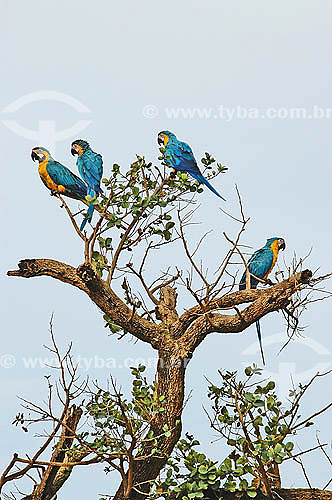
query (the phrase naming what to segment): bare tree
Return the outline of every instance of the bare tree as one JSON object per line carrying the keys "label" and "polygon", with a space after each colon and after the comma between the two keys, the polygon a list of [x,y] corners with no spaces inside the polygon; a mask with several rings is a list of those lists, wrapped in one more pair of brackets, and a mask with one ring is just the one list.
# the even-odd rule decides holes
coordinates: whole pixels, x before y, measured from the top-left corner
{"label": "bare tree", "polygon": [[[26,259],[19,262],[17,270],[9,271],[7,275],[27,278],[47,276],[80,289],[104,313],[104,317],[112,332],[127,333],[152,346],[158,353],[158,363],[156,375],[156,396],[163,399],[164,412],[155,412],[149,424],[149,430],[158,442],[146,440],[132,460],[132,469],[127,468],[114,498],[118,500],[128,498],[135,500],[143,498],[148,494],[151,482],[157,477],[181,435],[181,419],[184,401],[186,367],[195,350],[210,333],[224,334],[244,331],[257,320],[275,311],[283,311],[288,319],[288,325],[293,332],[298,328],[298,322],[289,320],[306,307],[309,298],[295,303],[293,297],[312,290],[327,277],[313,277],[311,270],[298,268],[283,280],[265,289],[237,291],[237,276],[233,272],[235,262],[245,263],[240,240],[248,221],[244,214],[241,200],[239,195],[239,217],[230,216],[238,227],[233,238],[224,233],[226,250],[215,273],[209,272],[197,256],[200,246],[206,235],[201,236],[195,247],[186,236],[187,227],[193,222],[196,197],[203,191],[197,184],[191,183],[185,173],[167,177],[163,168],[156,167],[139,157],[124,174],[118,165],[114,165],[109,179],[104,179],[107,194],[96,206],[100,215],[89,236],[79,230],[75,216],[62,198],[58,195],[69,216],[75,231],[83,243],[84,263],[76,268],[63,262],[49,259]],[[160,275],[151,281],[151,263],[155,252],[166,245],[180,244],[190,266],[187,271],[173,266],[161,271]],[[203,163],[209,178],[224,172],[225,168],[206,153]],[[178,311],[176,284],[192,298],[193,305],[180,315]],[[67,478],[63,475],[61,481],[53,482],[52,495]],[[78,415],[67,406],[66,411],[76,423]],[[63,462],[64,458],[54,456],[50,462]],[[53,498],[34,494],[30,498]],[[58,430],[66,424],[63,416]],[[75,425],[68,426],[70,432],[75,432]],[[152,453],[153,448],[158,448],[158,454]],[[122,279],[122,287],[117,285]],[[70,439],[66,433],[64,439]]]}

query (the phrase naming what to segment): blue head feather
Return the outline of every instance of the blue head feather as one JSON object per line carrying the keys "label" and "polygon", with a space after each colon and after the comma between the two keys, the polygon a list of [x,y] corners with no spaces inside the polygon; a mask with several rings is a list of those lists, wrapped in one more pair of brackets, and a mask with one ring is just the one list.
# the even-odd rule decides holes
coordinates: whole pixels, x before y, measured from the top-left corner
{"label": "blue head feather", "polygon": [[171,132],[167,130],[162,130],[164,131],[159,132],[158,136],[159,134],[163,134],[165,135],[170,139],[177,139],[177,138],[174,133]]}
{"label": "blue head feather", "polygon": [[78,139],[72,142],[72,147],[75,143],[76,144],[82,147],[83,152],[87,151],[87,150],[91,149],[91,148],[88,142],[84,140]]}
{"label": "blue head feather", "polygon": [[270,247],[273,242],[277,240],[282,239],[281,237],[271,237],[273,238],[268,238],[265,246]]}

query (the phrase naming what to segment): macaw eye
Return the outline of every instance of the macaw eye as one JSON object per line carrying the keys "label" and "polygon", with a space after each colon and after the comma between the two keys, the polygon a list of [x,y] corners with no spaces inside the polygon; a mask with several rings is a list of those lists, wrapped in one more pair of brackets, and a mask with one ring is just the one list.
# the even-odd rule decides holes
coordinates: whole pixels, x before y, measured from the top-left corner
{"label": "macaw eye", "polygon": [[279,249],[284,250],[285,250],[286,246],[285,241],[284,239],[279,239],[278,242]]}

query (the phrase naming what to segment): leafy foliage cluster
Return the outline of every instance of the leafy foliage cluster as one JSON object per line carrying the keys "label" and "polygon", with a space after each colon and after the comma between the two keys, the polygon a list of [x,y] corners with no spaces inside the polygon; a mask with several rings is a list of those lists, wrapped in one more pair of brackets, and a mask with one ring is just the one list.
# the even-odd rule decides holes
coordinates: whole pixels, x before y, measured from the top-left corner
{"label": "leafy foliage cluster", "polygon": [[[109,258],[114,249],[114,235],[105,237],[104,233],[111,229],[118,231],[117,237],[124,238],[122,249],[132,253],[134,247],[143,241],[157,241],[156,245],[160,245],[171,240],[176,223],[173,219],[173,213],[177,202],[185,200],[186,195],[204,192],[198,183],[185,173],[180,172],[174,173],[167,177],[166,172],[155,166],[150,162],[146,162],[145,158],[137,155],[137,159],[125,173],[118,164],[113,164],[111,176],[102,180],[108,194],[102,197],[100,202],[94,201],[101,211],[107,206],[107,220],[98,236],[99,250],[93,250],[93,265],[100,276],[108,268]],[[204,166],[204,173],[209,180],[221,173],[225,173],[228,168],[217,162],[209,153],[205,153],[205,157],[201,159]],[[161,147],[162,155],[160,159],[165,160],[165,152]],[[161,164],[166,165],[164,160]]]}
{"label": "leafy foliage cluster", "polygon": [[[134,454],[136,460],[147,457],[141,457],[142,443],[151,441],[151,455],[155,456],[159,453],[157,440],[150,428],[151,422],[156,414],[164,412],[163,402],[164,396],[158,397],[156,381],[150,384],[143,375],[145,367],[141,365],[137,367],[131,367],[131,372],[133,376],[132,389],[132,398],[127,398],[117,389],[112,379],[112,390],[108,391],[98,388],[96,392],[92,393],[90,401],[86,405],[86,416],[90,422],[90,430],[82,432],[79,436],[80,445],[78,449],[90,449],[100,456],[102,462],[109,460],[111,465],[105,468],[106,473],[112,471],[117,461],[128,465]],[[163,432],[166,437],[170,434],[166,425]]]}
{"label": "leafy foliage cluster", "polygon": [[222,498],[222,491],[237,492],[245,492],[248,497],[255,498],[259,487],[267,494],[280,481],[278,467],[282,462],[293,457],[294,443],[289,439],[300,429],[313,425],[310,418],[301,421],[301,415],[298,415],[299,401],[308,387],[300,384],[298,388],[291,391],[287,406],[281,403],[275,392],[275,382],[266,380],[262,382],[253,381],[254,376],[262,375],[257,365],[245,368],[245,380],[239,380],[237,372],[220,371],[221,385],[210,384],[208,395],[212,403],[212,415],[208,415],[211,426],[220,436],[223,442],[231,447],[231,451],[222,462],[213,461],[197,449],[199,443],[192,435],[188,434],[178,442],[174,453],[168,462],[168,467],[165,473],[165,477],[159,488],[164,491],[172,491],[176,497],[185,500],[196,498],[204,498],[209,491],[213,491],[213,498]]}

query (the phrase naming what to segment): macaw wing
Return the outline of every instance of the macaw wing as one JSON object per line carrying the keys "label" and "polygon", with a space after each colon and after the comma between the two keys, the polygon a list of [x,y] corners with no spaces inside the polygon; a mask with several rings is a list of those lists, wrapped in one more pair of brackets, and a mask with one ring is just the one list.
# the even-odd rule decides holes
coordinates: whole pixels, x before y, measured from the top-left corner
{"label": "macaw wing", "polygon": [[[253,277],[254,276],[258,278],[263,279],[269,271],[272,265],[273,261],[273,253],[271,249],[265,248],[256,251],[251,257],[248,262],[249,272],[254,275],[250,277],[250,288],[256,288],[259,282]],[[242,276],[240,283],[240,289],[244,289],[246,285],[246,270]]]}
{"label": "macaw wing", "polygon": [[197,163],[191,148],[187,143],[183,142],[178,142],[177,146],[177,151],[178,155],[182,157],[183,159],[184,160],[193,162],[196,166],[197,164]]}
{"label": "macaw wing", "polygon": [[248,263],[249,270],[253,275],[259,277],[257,278],[263,279],[265,275],[269,272],[273,262],[273,253],[271,249],[261,249],[256,251],[250,259]]}
{"label": "macaw wing", "polygon": [[103,172],[103,164],[102,155],[94,153],[87,156],[83,155],[78,158],[78,168],[81,176],[84,181],[93,189],[98,193],[102,192],[101,191],[100,186],[100,182]]}
{"label": "macaw wing", "polygon": [[181,141],[177,141],[177,144],[180,149],[184,152],[189,154],[193,156],[193,153],[191,148],[189,144],[186,143]]}
{"label": "macaw wing", "polygon": [[87,194],[87,190],[84,182],[66,167],[60,163],[56,161],[52,161],[47,164],[46,169],[50,177],[55,184],[64,186],[68,191],[84,198]]}
{"label": "macaw wing", "polygon": [[171,160],[172,165],[170,165],[176,169],[192,174],[199,174],[200,172],[196,161],[192,151],[189,145],[183,142],[178,141],[177,143],[172,145],[169,149]]}

